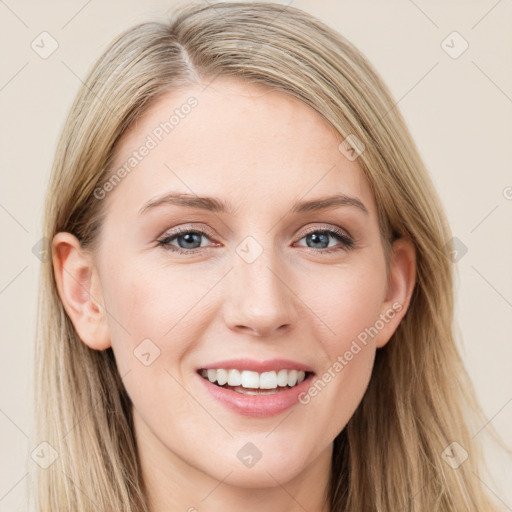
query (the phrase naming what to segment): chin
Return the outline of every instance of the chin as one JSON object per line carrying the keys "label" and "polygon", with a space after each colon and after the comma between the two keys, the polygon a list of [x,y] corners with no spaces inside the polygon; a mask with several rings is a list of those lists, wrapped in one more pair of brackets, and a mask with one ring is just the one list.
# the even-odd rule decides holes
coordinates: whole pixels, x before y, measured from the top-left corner
{"label": "chin", "polygon": [[249,489],[266,488],[271,488],[283,485],[297,476],[301,470],[298,467],[294,468],[290,468],[289,464],[269,465],[264,466],[261,461],[252,468],[247,468],[236,465],[231,469],[232,473],[226,478],[226,474],[220,475],[216,475],[216,478],[221,481],[225,478],[224,483],[232,486]]}
{"label": "chin", "polygon": [[[243,488],[267,488],[279,486],[295,478],[305,469],[304,450],[299,453],[294,454],[290,450],[274,449],[270,446],[261,448],[261,458],[256,460],[258,456],[256,449],[249,441],[241,449],[237,447],[234,451],[229,450],[222,453],[223,463],[218,463],[213,467],[205,468],[206,472],[216,479],[230,485]],[[244,455],[252,453],[255,457],[244,462]],[[233,453],[233,457],[228,456]]]}

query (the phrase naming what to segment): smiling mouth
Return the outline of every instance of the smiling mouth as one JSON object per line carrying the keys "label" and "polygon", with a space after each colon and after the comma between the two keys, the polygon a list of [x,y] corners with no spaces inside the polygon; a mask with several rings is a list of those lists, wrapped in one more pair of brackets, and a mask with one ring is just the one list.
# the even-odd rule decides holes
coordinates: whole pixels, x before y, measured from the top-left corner
{"label": "smiling mouth", "polygon": [[231,390],[246,395],[261,395],[276,394],[296,387],[313,374],[313,372],[307,372],[300,370],[289,370],[283,369],[278,371],[260,372],[232,369],[200,369],[196,372],[203,378],[216,386]]}

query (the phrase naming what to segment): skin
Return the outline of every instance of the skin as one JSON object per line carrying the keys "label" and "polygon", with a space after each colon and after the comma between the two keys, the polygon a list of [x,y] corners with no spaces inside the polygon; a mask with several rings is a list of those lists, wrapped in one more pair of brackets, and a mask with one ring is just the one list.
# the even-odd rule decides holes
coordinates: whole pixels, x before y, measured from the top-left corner
{"label": "skin", "polygon": [[[333,440],[352,416],[368,386],[376,350],[387,343],[407,310],[415,281],[415,252],[411,242],[403,238],[394,243],[388,282],[375,200],[357,161],[348,160],[337,147],[343,139],[312,109],[290,96],[229,78],[218,78],[207,88],[196,86],[166,93],[127,131],[118,145],[114,167],[123,164],[161,121],[193,95],[199,103],[102,201],[107,214],[95,249],[84,251],[73,234],[59,232],[53,240],[53,259],[59,296],[82,341],[95,351],[112,347],[128,393],[132,401],[136,437],[152,512],[192,510],[216,512],[230,510],[288,512],[329,510],[325,504]],[[371,325],[396,302],[403,306],[308,404],[297,404],[281,414],[267,418],[242,416],[224,407],[207,393],[195,373],[198,366],[239,356],[262,360],[281,357],[309,364],[320,377],[349,347],[358,334]],[[164,204],[139,215],[139,210],[149,200],[170,191],[212,196],[232,203],[235,213],[217,213]],[[199,237],[202,248],[194,254],[178,254],[157,245],[157,241],[177,226],[210,231],[213,235]],[[361,199],[369,213],[348,205],[329,210],[292,215],[293,202],[330,196],[336,191]],[[332,234],[322,246],[306,234],[336,227],[351,235],[356,245],[348,250]],[[258,241],[263,252],[249,264],[234,251],[248,235]],[[148,367],[133,355],[138,345],[148,337],[161,353]],[[261,458],[251,469],[242,464],[236,454],[249,441],[263,453]],[[175,248],[188,247],[181,237],[170,242]],[[325,254],[327,244],[341,250]]]}

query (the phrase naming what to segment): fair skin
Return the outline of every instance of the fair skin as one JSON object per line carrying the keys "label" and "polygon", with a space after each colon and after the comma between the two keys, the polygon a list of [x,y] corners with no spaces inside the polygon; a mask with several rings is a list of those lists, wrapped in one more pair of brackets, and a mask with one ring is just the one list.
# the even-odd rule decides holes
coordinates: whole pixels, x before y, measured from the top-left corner
{"label": "fair skin", "polygon": [[[415,255],[413,245],[403,238],[394,243],[387,282],[384,252],[380,238],[375,199],[356,161],[350,161],[337,149],[341,139],[317,113],[292,97],[233,79],[217,78],[207,89],[197,86],[166,93],[124,135],[118,146],[114,168],[123,164],[132,152],[143,145],[149,133],[192,95],[199,103],[103,200],[106,214],[95,250],[85,252],[72,234],[59,232],[53,240],[54,265],[59,296],[82,341],[93,350],[112,348],[127,391],[133,403],[135,433],[152,512],[175,510],[224,511],[325,512],[333,440],[349,421],[368,387],[376,350],[387,344],[407,310],[415,281]],[[207,363],[240,357],[261,360],[284,358],[308,364],[320,378],[366,327],[372,326],[395,302],[402,306],[323,389],[306,404],[298,403],[281,413],[267,417],[250,417],[229,409],[207,393],[195,370]],[[236,212],[215,212],[166,204],[138,213],[148,201],[171,191],[214,197],[229,203]],[[293,214],[293,203],[331,196],[336,192],[359,199],[367,211],[352,205]],[[206,231],[190,249],[191,238],[177,237],[166,243],[189,253],[179,254],[156,244],[178,226]],[[157,346],[161,354],[147,367],[133,353],[145,338]],[[261,245],[262,253],[249,264],[235,250],[250,235]],[[348,249],[332,233],[323,244],[307,235],[336,227],[353,238],[354,246]],[[241,463],[237,452],[250,441],[263,455],[251,468]]]}

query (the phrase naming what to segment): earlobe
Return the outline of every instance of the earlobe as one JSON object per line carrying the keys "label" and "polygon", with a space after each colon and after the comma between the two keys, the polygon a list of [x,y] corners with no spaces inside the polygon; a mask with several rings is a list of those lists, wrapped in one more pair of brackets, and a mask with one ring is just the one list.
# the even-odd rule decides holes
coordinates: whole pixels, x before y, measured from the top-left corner
{"label": "earlobe", "polygon": [[52,259],[57,288],[63,307],[71,320],[80,339],[91,348],[97,350],[103,350],[111,346],[105,307],[104,307],[99,277],[89,253],[82,248],[78,239],[70,233],[60,232],[55,235],[52,244]]}
{"label": "earlobe", "polygon": [[388,342],[408,310],[412,295],[416,282],[416,251],[413,243],[409,238],[403,237],[394,241],[392,251],[387,289],[385,300],[383,304],[383,313],[388,321],[383,330],[377,338],[377,348],[380,348]]}

